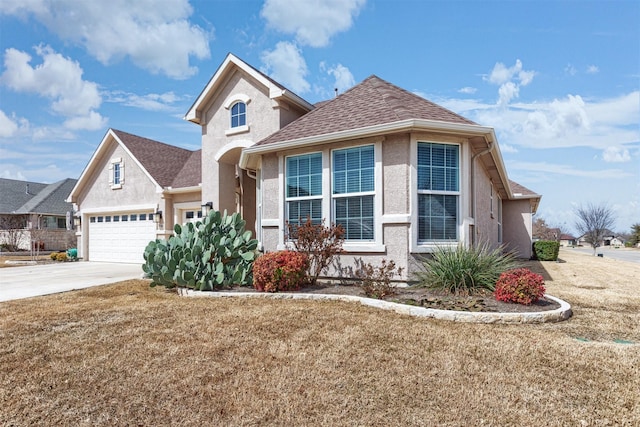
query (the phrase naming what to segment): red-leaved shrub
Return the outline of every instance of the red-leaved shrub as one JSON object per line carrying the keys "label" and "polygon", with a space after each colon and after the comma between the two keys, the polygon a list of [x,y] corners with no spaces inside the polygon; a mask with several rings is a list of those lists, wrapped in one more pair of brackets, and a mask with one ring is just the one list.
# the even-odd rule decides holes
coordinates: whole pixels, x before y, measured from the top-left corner
{"label": "red-leaved shrub", "polygon": [[253,285],[256,290],[263,292],[294,291],[299,289],[306,279],[306,271],[309,263],[307,254],[293,251],[285,250],[286,251],[270,252],[261,256],[253,263]]}
{"label": "red-leaved shrub", "polygon": [[496,284],[494,294],[496,299],[500,301],[517,303],[527,305],[531,304],[539,300],[545,294],[544,279],[541,275],[532,272],[528,269],[524,268],[520,268],[507,271],[501,274]]}

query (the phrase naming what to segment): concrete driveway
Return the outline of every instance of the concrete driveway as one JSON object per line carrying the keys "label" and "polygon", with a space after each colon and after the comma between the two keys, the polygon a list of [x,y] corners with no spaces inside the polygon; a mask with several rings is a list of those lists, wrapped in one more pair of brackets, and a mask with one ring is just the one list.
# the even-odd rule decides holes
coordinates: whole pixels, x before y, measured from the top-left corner
{"label": "concrete driveway", "polygon": [[90,262],[81,262],[74,262],[4,268],[0,269],[0,301],[6,301],[56,293],[112,283],[124,280],[141,278],[143,273],[140,264],[125,264]]}

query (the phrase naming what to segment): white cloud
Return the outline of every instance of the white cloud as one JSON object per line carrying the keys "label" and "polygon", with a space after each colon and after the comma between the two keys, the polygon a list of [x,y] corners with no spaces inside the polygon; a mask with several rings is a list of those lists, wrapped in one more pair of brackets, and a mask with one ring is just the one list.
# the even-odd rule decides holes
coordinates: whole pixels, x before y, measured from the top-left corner
{"label": "white cloud", "polygon": [[589,65],[587,68],[586,72],[589,74],[595,74],[599,72],[599,67],[598,67],[595,65]]}
{"label": "white cloud", "polygon": [[485,80],[492,84],[499,86],[499,97],[498,104],[503,106],[508,104],[511,100],[519,96],[520,87],[526,86],[532,82],[536,72],[534,71],[527,71],[523,69],[522,62],[518,59],[513,67],[507,67],[501,62],[496,63],[493,69],[489,75],[484,77]]}
{"label": "white cloud", "polygon": [[596,178],[600,179],[613,178],[624,178],[632,175],[619,169],[602,169],[598,170],[584,169],[576,169],[573,165],[563,164],[556,164],[544,162],[530,162],[514,161],[509,163],[509,169],[512,170],[526,171],[538,173],[561,175],[588,178]]}
{"label": "white cloud", "polygon": [[91,111],[88,115],[75,117],[69,119],[64,122],[64,127],[71,130],[97,130],[101,129],[105,127],[107,123],[107,119],[104,118],[99,114],[93,111]]}
{"label": "white cloud", "polygon": [[173,111],[176,109],[173,104],[183,99],[171,91],[160,94],[152,93],[144,95],[140,95],[118,91],[113,91],[115,92],[106,93],[107,98],[106,101],[109,102],[120,103],[126,106],[143,109],[149,111]]}
{"label": "white cloud", "polygon": [[616,97],[607,99],[585,99],[579,95],[568,95],[564,98],[547,101],[537,101],[530,103],[515,103],[504,107],[470,99],[441,99],[436,102],[480,124],[494,127],[500,140],[507,142],[511,145],[542,149],[566,147],[588,147],[603,150],[613,145],[622,147],[631,144],[637,144],[640,140],[640,130],[637,125],[640,115],[640,90]]}
{"label": "white cloud", "polygon": [[577,70],[572,64],[568,63],[564,70],[565,72],[565,73],[571,76],[574,76],[577,72]]}
{"label": "white cloud", "polygon": [[20,16],[32,15],[63,40],[68,40],[81,45],[104,65],[129,57],[134,64],[153,73],[162,73],[173,78],[186,78],[196,73],[198,69],[190,65],[190,58],[207,59],[210,55],[208,42],[209,36],[201,27],[191,24],[187,18],[194,12],[187,0],[164,0],[160,3],[154,0],[137,0],[133,2],[126,0],[92,1],[62,0],[35,0],[31,1],[0,1],[0,12]]}
{"label": "white cloud", "polygon": [[299,48],[294,44],[287,42],[279,42],[273,51],[264,51],[260,57],[264,65],[260,70],[269,75],[275,80],[280,82],[294,91],[301,94],[309,91],[310,85],[305,78],[308,73],[308,68]]}
{"label": "white cloud", "polygon": [[343,92],[355,85],[355,80],[352,74],[349,69],[341,64],[337,64],[336,66],[332,67],[327,70],[327,74],[332,75],[335,80],[334,87],[338,89],[339,93]]}
{"label": "white cloud", "polygon": [[353,25],[353,20],[365,4],[366,0],[310,0],[306,1],[294,0],[266,0],[260,15],[266,20],[268,26],[286,34],[295,34],[296,39],[299,44],[314,47],[322,47],[328,45],[332,35],[348,30]]}
{"label": "white cloud", "polygon": [[6,114],[0,109],[0,138],[6,138],[14,136],[18,130],[18,124],[12,119],[6,116]]}
{"label": "white cloud", "polygon": [[[0,83],[5,85],[17,92],[33,93],[51,100],[51,109],[56,113],[68,118],[73,125],[73,129],[87,129],[94,130],[96,122],[105,120],[94,110],[100,107],[102,100],[96,83],[88,81],[82,79],[83,70],[77,62],[63,56],[47,46],[37,46],[34,51],[42,58],[42,63],[32,67],[30,63],[32,58],[29,54],[12,48],[6,49],[4,58],[5,70],[0,77]],[[90,127],[85,128],[80,126],[83,121]]]}
{"label": "white cloud", "polygon": [[476,93],[477,89],[472,87],[464,87],[458,90],[459,93],[469,94],[473,94]]}
{"label": "white cloud", "polygon": [[603,154],[603,161],[608,162],[619,163],[631,161],[631,157],[628,149],[622,147],[612,146],[604,149]]}

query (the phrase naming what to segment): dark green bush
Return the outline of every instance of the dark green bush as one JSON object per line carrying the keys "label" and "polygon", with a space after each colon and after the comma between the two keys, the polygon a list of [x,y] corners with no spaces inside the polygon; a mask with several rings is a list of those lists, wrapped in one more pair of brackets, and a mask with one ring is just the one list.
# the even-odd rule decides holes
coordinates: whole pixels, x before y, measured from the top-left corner
{"label": "dark green bush", "polygon": [[559,250],[560,244],[556,241],[547,241],[541,240],[533,243],[533,251],[535,259],[542,261],[557,261],[558,257]]}

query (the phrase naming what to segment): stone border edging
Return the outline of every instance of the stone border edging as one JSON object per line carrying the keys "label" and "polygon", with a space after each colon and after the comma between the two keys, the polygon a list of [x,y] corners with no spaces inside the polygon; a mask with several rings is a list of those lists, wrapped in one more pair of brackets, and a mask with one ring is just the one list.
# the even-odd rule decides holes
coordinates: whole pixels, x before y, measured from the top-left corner
{"label": "stone border edging", "polygon": [[207,292],[190,290],[192,289],[179,288],[177,293],[181,296],[196,297],[214,297],[218,298],[233,297],[282,299],[317,300],[330,300],[350,302],[358,302],[363,305],[407,315],[459,322],[515,324],[557,322],[565,320],[572,316],[571,306],[566,302],[558,298],[546,295],[544,297],[560,304],[559,309],[539,312],[511,313],[481,312],[469,312],[437,309],[414,306],[358,296],[348,295],[322,294],[288,293],[240,292],[211,291]]}

